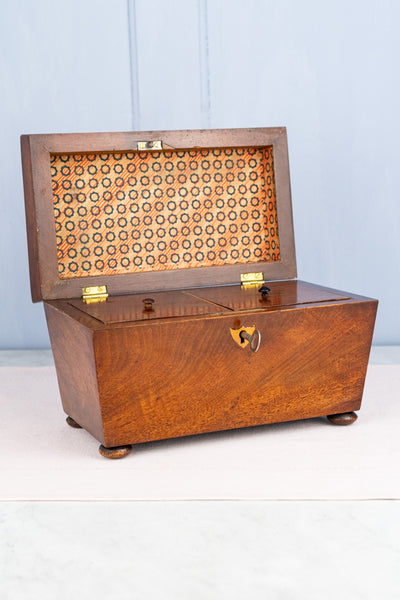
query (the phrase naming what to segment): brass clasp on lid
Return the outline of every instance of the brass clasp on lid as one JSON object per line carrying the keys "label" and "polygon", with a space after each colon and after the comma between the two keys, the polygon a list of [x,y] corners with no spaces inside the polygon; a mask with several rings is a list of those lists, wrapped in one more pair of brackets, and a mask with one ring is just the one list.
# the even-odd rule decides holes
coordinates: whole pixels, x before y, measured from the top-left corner
{"label": "brass clasp on lid", "polygon": [[162,150],[162,142],[163,141],[160,140],[156,141],[139,141],[137,144],[137,151],[141,151]]}

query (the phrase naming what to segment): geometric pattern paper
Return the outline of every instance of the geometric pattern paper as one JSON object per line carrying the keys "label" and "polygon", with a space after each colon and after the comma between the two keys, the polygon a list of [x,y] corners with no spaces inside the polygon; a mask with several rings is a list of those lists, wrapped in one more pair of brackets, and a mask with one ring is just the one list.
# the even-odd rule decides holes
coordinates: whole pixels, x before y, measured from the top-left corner
{"label": "geometric pattern paper", "polygon": [[280,257],[272,147],[253,148],[196,149],[177,151],[135,152],[129,151],[112,153],[51,155],[51,171],[58,256],[59,275],[61,279],[89,276],[169,270],[241,263],[279,261]]}

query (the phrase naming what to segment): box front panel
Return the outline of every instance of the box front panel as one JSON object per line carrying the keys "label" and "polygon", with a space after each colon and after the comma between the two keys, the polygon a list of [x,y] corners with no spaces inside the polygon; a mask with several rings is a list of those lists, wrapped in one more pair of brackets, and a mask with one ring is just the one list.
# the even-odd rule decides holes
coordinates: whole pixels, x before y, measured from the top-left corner
{"label": "box front panel", "polygon": [[[357,410],[360,406],[376,309],[375,302],[349,303],[299,308],[263,313],[252,313],[178,322],[162,322],[132,326],[96,333],[95,351],[105,438],[105,443],[109,446],[147,441]],[[257,327],[261,334],[261,343],[258,352],[251,352],[249,346],[242,348],[235,341],[231,330],[241,327]]]}

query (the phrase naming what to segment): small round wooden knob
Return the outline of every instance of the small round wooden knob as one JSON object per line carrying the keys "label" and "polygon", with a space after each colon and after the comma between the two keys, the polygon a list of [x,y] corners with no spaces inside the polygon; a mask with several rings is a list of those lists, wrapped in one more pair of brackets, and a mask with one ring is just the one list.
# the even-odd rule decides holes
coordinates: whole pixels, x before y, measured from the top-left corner
{"label": "small round wooden knob", "polygon": [[146,298],[144,299],[143,300],[144,306],[144,310],[149,311],[155,310],[153,308],[154,299],[150,298]]}

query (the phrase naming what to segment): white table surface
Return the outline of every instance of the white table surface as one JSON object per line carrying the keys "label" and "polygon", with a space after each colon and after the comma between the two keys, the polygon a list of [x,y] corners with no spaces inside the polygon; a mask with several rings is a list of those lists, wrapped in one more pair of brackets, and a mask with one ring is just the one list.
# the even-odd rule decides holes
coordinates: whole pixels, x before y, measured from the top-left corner
{"label": "white table surface", "polygon": [[0,444],[0,600],[95,598],[203,599],[208,598],[337,599],[370,599],[397,600],[400,596],[400,518],[399,435],[400,347],[373,348],[363,402],[358,421],[350,427],[334,427],[319,419],[141,445],[122,461],[108,461],[98,455],[96,442],[85,431],[69,429],[64,423],[50,351],[0,352],[0,398],[2,413]]}

